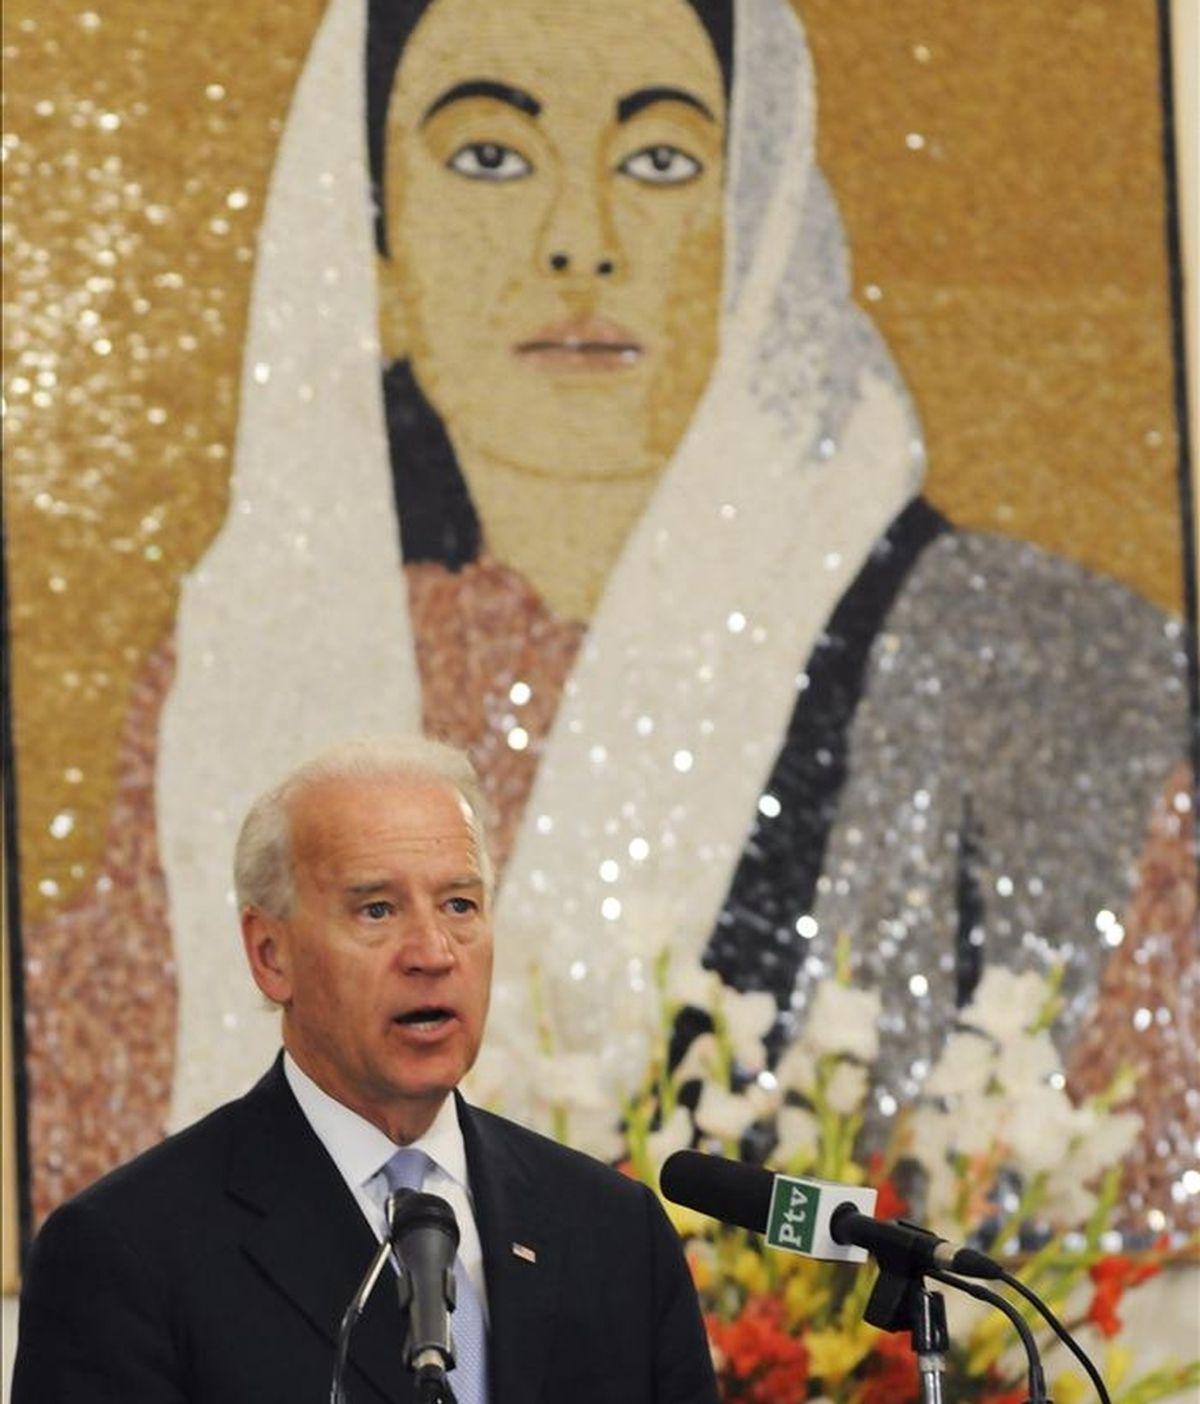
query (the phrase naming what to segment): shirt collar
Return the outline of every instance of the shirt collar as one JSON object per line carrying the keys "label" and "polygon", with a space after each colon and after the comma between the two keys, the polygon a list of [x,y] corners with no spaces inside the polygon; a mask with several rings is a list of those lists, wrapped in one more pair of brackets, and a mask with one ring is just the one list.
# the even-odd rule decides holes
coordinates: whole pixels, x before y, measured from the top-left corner
{"label": "shirt collar", "polygon": [[[323,1090],[285,1050],[283,1060],[285,1077],[305,1116],[348,1183],[362,1188],[378,1173],[398,1148],[379,1128]],[[448,1176],[469,1192],[465,1147],[453,1096],[447,1096],[428,1130],[411,1145],[423,1152]]]}

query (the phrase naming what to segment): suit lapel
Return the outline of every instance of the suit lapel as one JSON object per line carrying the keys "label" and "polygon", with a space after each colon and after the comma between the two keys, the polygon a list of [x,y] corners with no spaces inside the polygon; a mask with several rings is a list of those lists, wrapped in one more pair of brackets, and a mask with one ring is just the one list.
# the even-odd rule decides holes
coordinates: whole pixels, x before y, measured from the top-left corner
{"label": "suit lapel", "polygon": [[[257,1211],[244,1236],[243,1246],[292,1309],[299,1311],[330,1343],[329,1362],[332,1375],[338,1330],[344,1310],[359,1285],[378,1244],[338,1170],[298,1108],[278,1062],[243,1101],[235,1135],[227,1188],[232,1197]],[[397,1305],[393,1276],[387,1269],[351,1337],[350,1360],[389,1402],[410,1399],[410,1382],[402,1363],[405,1325]]]}
{"label": "suit lapel", "polygon": [[459,1097],[458,1110],[464,1138],[476,1218],[483,1250],[490,1321],[490,1404],[531,1404],[539,1395],[546,1370],[549,1345],[553,1337],[559,1285],[563,1269],[564,1238],[548,1187],[538,1183],[535,1173],[500,1120],[469,1108]]}

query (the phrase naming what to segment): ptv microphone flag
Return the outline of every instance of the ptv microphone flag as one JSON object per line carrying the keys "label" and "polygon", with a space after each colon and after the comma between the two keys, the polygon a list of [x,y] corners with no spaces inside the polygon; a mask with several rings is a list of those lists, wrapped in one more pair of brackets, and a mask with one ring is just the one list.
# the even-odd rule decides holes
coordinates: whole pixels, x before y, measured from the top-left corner
{"label": "ptv microphone flag", "polygon": [[825,1260],[863,1262],[870,1248],[846,1241],[852,1235],[836,1235],[832,1226],[838,1210],[871,1219],[877,1195],[873,1188],[838,1184],[810,1176],[801,1178],[774,1173],[763,1167],[691,1150],[680,1150],[667,1157],[659,1179],[664,1197],[722,1221],[765,1236],[769,1244],[781,1250]]}
{"label": "ptv microphone flag", "polygon": [[851,1187],[814,1178],[796,1178],[776,1174],[773,1185],[765,1230],[766,1241],[771,1246],[785,1251],[826,1260],[865,1262],[868,1254],[864,1248],[837,1242],[832,1234],[830,1221],[835,1210],[849,1203],[865,1215],[873,1215],[877,1196],[876,1190],[868,1187]]}

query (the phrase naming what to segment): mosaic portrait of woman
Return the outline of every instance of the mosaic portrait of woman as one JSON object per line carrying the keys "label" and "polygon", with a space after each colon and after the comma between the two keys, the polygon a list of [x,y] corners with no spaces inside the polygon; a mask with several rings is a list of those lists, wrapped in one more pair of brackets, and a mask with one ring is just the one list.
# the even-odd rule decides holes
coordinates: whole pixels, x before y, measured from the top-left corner
{"label": "mosaic portrait of woman", "polygon": [[[179,1126],[251,1081],[272,1056],[277,1034],[241,970],[227,864],[238,814],[269,778],[315,746],[342,734],[422,728],[469,749],[487,785],[498,864],[497,989],[482,1082],[519,1115],[540,1116],[527,1050],[534,998],[560,1052],[593,1054],[614,1096],[641,1064],[647,968],[660,949],[778,999],[781,1048],[847,938],[856,978],[885,995],[877,1111],[911,1097],[985,966],[1064,969],[1063,1051],[1116,1047],[1140,998],[1134,954],[1153,938],[1182,961],[1192,918],[1154,905],[1147,835],[1182,852],[1189,740],[1182,622],[1113,577],[1016,537],[962,529],[926,496],[926,432],[904,375],[852,288],[848,240],[816,155],[814,73],[800,17],[787,0],[505,0],[330,0],[309,53],[280,138],[259,236],[224,526],[184,581],[172,636],[142,670],[124,735],[118,803],[98,883],[66,912],[28,930],[32,1134],[38,1204],[48,1206],[74,1183],[68,1091],[51,1091],[46,1036],[71,991],[38,983],[57,941],[117,951],[141,932],[145,1018],[79,1035],[116,1045],[139,1087],[132,1125]],[[1182,1104],[1172,1092],[1160,1115],[1176,1144],[1142,1192],[1154,1198],[1190,1152]]]}

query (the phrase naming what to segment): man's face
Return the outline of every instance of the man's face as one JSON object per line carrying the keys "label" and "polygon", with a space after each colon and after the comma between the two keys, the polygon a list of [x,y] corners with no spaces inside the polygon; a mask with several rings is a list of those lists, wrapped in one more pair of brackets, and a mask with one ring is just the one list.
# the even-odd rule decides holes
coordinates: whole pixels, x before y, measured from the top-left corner
{"label": "man's face", "polygon": [[295,897],[289,914],[279,919],[249,910],[243,917],[244,938],[256,981],[267,997],[282,1006],[284,1042],[294,1059],[325,1091],[387,1132],[395,1140],[410,1141],[427,1129],[444,1099],[473,1064],[481,1041],[489,999],[493,949],[491,925],[476,848],[463,803],[453,787],[433,780],[390,777],[320,781],[295,795],[289,812]]}
{"label": "man's face", "polygon": [[390,253],[379,265],[385,350],[410,359],[420,387],[445,421],[455,448],[468,467],[481,457],[540,474],[598,477],[640,475],[661,468],[691,416],[715,357],[721,284],[724,94],[719,64],[706,32],[685,0],[522,0],[481,6],[477,0],[433,0],[401,57],[391,99],[386,142],[386,216]]}

